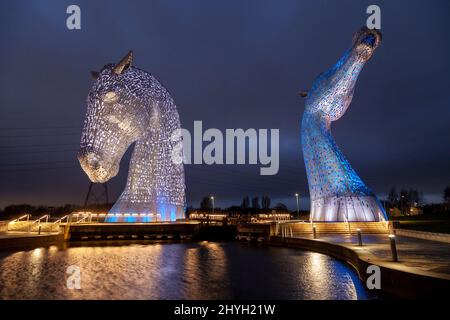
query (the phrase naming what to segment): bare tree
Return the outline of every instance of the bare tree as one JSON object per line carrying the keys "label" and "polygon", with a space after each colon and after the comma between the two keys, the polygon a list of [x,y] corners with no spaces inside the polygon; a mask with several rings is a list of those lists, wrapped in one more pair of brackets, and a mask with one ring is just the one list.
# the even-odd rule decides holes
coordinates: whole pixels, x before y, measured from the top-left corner
{"label": "bare tree", "polygon": [[260,209],[259,198],[260,197],[253,197],[252,200],[252,207],[254,210],[258,210]]}
{"label": "bare tree", "polygon": [[249,202],[250,204],[249,197],[247,196],[245,197],[244,197],[241,204],[241,208],[244,210],[247,210],[249,207]]}
{"label": "bare tree", "polygon": [[212,209],[210,198],[211,197],[203,197],[200,204],[200,209],[204,211],[208,211]]}
{"label": "bare tree", "polygon": [[410,189],[408,193],[408,203],[411,208],[411,206],[415,207],[419,204],[420,200],[419,197],[419,193],[418,191],[414,189]]}
{"label": "bare tree", "polygon": [[262,209],[266,210],[270,209],[270,205],[271,201],[269,197],[267,196],[263,196],[262,199]]}
{"label": "bare tree", "polygon": [[408,211],[409,198],[409,194],[408,190],[404,189],[403,188],[400,192],[399,203],[399,205],[402,215],[406,215],[406,214]]}
{"label": "bare tree", "polygon": [[447,186],[444,190],[444,202],[448,204],[450,203],[450,186]]}
{"label": "bare tree", "polygon": [[388,196],[388,200],[391,207],[393,207],[397,206],[398,202],[398,194],[395,187],[392,187],[389,192]]}

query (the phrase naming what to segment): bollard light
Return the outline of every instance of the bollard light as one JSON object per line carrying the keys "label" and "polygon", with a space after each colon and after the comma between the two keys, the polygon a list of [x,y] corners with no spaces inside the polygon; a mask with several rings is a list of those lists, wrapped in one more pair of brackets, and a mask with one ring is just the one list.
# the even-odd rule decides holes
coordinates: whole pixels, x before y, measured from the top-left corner
{"label": "bollard light", "polygon": [[399,261],[398,260],[397,250],[396,245],[395,235],[391,234],[392,235],[389,235],[391,251],[392,255],[392,260],[395,262]]}
{"label": "bollard light", "polygon": [[317,226],[313,225],[313,238],[316,239],[317,239],[317,236],[316,227]]}
{"label": "bollard light", "polygon": [[357,230],[358,240],[358,246],[362,246],[363,245],[362,240],[361,229],[358,228]]}

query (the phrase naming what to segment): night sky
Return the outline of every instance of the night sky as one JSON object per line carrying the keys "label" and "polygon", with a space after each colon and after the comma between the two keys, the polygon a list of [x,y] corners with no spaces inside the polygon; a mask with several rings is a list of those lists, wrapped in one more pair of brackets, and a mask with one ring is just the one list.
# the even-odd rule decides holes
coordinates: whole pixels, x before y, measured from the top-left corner
{"label": "night sky", "polygon": [[[217,165],[186,166],[187,201],[196,207],[202,196],[215,194],[217,207],[239,204],[243,196],[271,195],[273,204],[282,201],[294,209],[296,191],[302,195],[301,206],[306,209],[309,205],[307,181],[300,144],[300,122],[305,102],[296,94],[302,89],[308,89],[316,76],[334,64],[351,43],[352,34],[365,24],[367,6],[375,3],[381,7],[383,43],[365,67],[358,81],[353,102],[344,117],[333,124],[333,133],[338,145],[367,185],[383,199],[391,186],[417,188],[428,202],[440,201],[443,188],[450,183],[450,15],[450,1],[428,1],[282,0],[212,1],[208,0],[114,1],[20,1],[5,0],[0,2],[0,36],[2,44],[0,58],[0,207],[13,203],[48,204],[83,203],[89,182],[76,159],[86,107],[85,100],[92,82],[89,71],[99,70],[107,63],[115,63],[131,48],[135,54],[135,65],[155,75],[171,92],[177,104],[183,128],[192,130],[194,120],[202,120],[204,129],[211,128],[280,128],[280,171],[276,176],[259,176],[259,166]],[[125,186],[130,151],[122,160],[120,174],[109,182],[111,198],[115,200]],[[72,32],[66,28],[66,7],[71,4],[79,4],[82,14],[82,30]]]}

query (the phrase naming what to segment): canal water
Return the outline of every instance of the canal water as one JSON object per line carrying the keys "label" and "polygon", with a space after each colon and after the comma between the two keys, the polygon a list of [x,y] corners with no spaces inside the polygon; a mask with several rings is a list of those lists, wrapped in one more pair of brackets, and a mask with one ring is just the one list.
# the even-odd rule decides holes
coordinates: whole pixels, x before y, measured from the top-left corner
{"label": "canal water", "polygon": [[[80,245],[61,248],[57,246],[10,253],[0,252],[0,299],[293,299],[367,299],[371,297],[353,270],[342,262],[322,254],[292,249],[269,247],[233,242],[205,242],[195,243],[154,243],[140,244],[84,243]],[[80,270],[80,289],[77,289],[77,270]]]}

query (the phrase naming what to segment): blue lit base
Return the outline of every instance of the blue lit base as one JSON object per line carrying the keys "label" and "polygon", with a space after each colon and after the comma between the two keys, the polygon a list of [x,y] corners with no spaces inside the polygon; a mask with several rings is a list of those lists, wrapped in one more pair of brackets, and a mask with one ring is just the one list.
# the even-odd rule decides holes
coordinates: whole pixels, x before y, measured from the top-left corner
{"label": "blue lit base", "polygon": [[120,205],[120,202],[117,202],[108,213],[105,219],[105,222],[112,223],[116,222],[119,223],[138,223],[161,222],[167,222],[174,221],[185,218],[185,210],[184,206],[169,204],[155,203],[157,204],[138,204]]}
{"label": "blue lit base", "polygon": [[316,199],[311,202],[311,219],[315,221],[342,222],[362,221],[369,222],[374,222],[385,221],[385,216],[384,209],[376,198],[371,196],[344,196],[342,197],[335,197]]}
{"label": "blue lit base", "polygon": [[108,214],[104,221],[107,223],[142,223],[161,222],[161,219],[156,215],[134,214]]}

